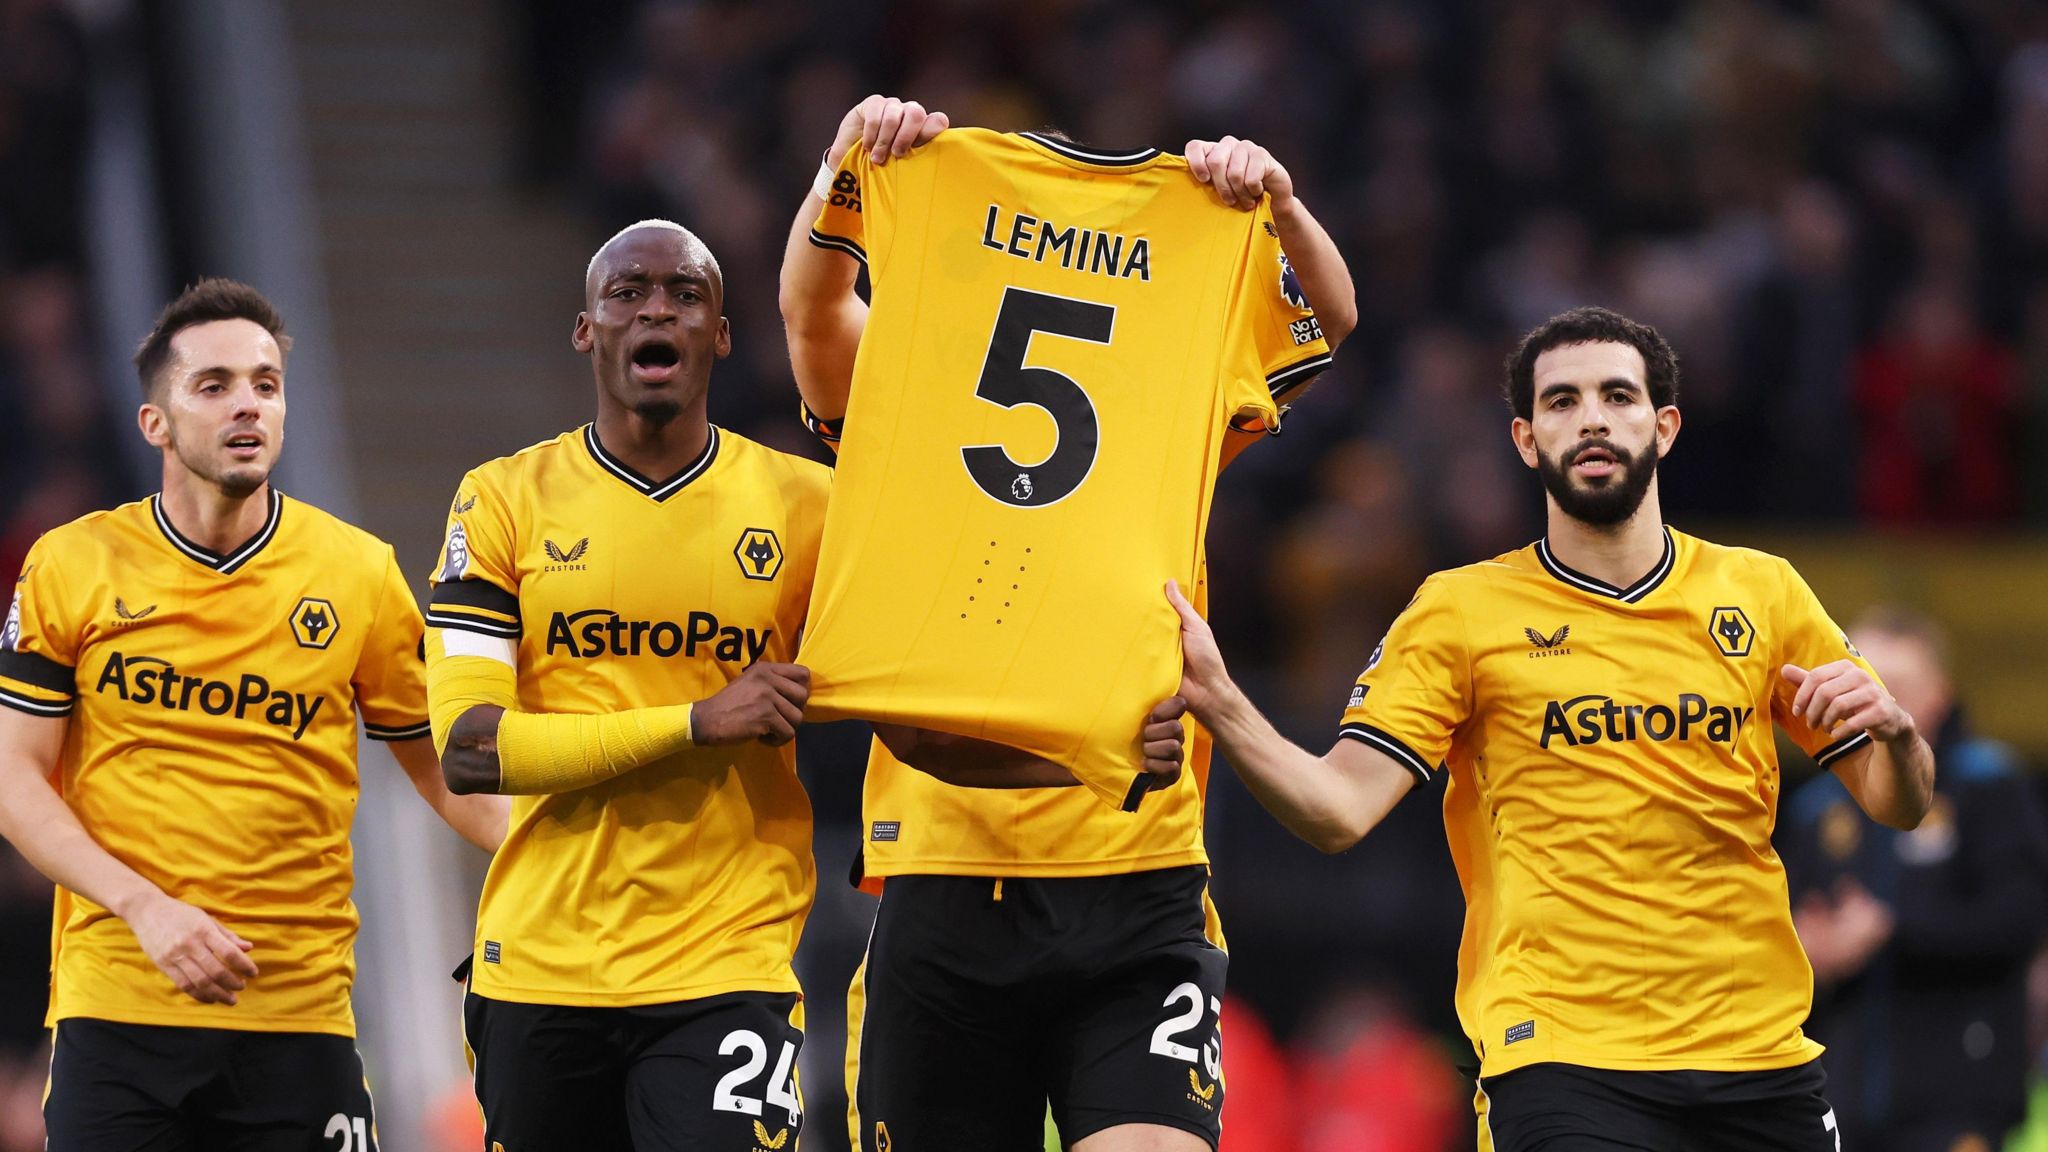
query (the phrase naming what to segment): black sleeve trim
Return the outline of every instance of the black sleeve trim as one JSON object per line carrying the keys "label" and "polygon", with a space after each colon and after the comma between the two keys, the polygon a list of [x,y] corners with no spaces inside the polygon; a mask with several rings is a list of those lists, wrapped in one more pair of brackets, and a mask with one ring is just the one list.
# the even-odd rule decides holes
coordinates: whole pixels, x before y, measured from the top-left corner
{"label": "black sleeve trim", "polygon": [[830,420],[817,416],[806,403],[800,402],[801,416],[805,426],[821,440],[829,444],[836,445],[840,442],[843,434],[845,416]]}
{"label": "black sleeve trim", "polygon": [[364,721],[364,732],[370,739],[387,742],[401,741],[422,738],[431,735],[431,724],[425,720],[410,726],[382,726]]}
{"label": "black sleeve trim", "polygon": [[1833,762],[1871,743],[1871,738],[1868,732],[1860,732],[1854,735],[1832,743],[1814,755],[1815,761],[1822,768],[1829,768]]}
{"label": "black sleeve trim", "polygon": [[434,606],[463,607],[481,609],[517,619],[521,614],[517,596],[485,580],[472,577],[434,585],[429,602]]}
{"label": "black sleeve trim", "polygon": [[70,715],[75,705],[75,698],[70,698],[60,701],[51,701],[21,694],[0,686],[0,704],[28,714],[49,717],[61,717]]}
{"label": "black sleeve trim", "polygon": [[75,670],[43,655],[15,650],[0,651],[0,676],[38,688],[72,697],[76,695]]}
{"label": "black sleeve trim", "polygon": [[1333,356],[1325,351],[1268,374],[1266,380],[1270,394],[1276,402],[1285,395],[1304,385],[1333,364]]}
{"label": "black sleeve trim", "polygon": [[1368,724],[1346,724],[1339,730],[1339,737],[1357,740],[1391,756],[1416,776],[1419,785],[1429,783],[1438,769],[1434,770],[1404,742],[1381,729]]}
{"label": "black sleeve trim", "polygon": [[833,236],[819,231],[813,227],[809,234],[809,240],[813,245],[830,250],[840,251],[853,256],[865,267],[868,263],[868,257],[863,247],[858,243],[848,238]]}
{"label": "black sleeve trim", "polygon": [[523,635],[520,626],[489,621],[474,617],[457,615],[452,613],[438,613],[430,608],[425,614],[425,623],[433,627],[465,631],[495,637],[517,640]]}

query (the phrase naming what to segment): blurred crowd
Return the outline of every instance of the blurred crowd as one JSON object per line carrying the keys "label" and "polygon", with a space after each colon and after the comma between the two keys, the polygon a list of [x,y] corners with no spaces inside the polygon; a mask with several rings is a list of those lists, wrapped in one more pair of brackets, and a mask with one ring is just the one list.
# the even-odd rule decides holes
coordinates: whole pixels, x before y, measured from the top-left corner
{"label": "blurred crowd", "polygon": [[[42,0],[0,0],[0,571],[15,573],[30,544],[45,529],[135,495],[114,440],[94,359],[85,294],[86,264],[82,218],[89,106],[87,57],[77,26],[59,6]],[[39,1106],[48,1061],[41,1019],[48,985],[50,885],[7,847],[0,844],[0,990],[0,1136],[0,1151],[19,1152],[43,1147]]]}

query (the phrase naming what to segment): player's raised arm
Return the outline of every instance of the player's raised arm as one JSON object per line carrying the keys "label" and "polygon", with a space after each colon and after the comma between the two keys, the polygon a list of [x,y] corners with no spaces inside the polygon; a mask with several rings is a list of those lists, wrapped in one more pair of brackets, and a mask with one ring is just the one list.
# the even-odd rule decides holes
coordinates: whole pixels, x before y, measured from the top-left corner
{"label": "player's raised arm", "polygon": [[1172,583],[1166,593],[1181,618],[1184,671],[1180,698],[1212,734],[1217,746],[1261,805],[1293,833],[1323,851],[1334,853],[1350,847],[1366,834],[1415,786],[1415,776],[1393,757],[1357,740],[1341,739],[1320,758],[1283,737],[1231,680],[1209,626]]}
{"label": "player's raised arm", "polygon": [[232,1005],[259,969],[247,954],[253,946],[197,907],[175,899],[100,846],[49,782],[58,765],[69,721],[64,717],[35,716],[0,708],[0,833],[37,869],[56,884],[112,911],[128,926],[152,961],[181,991],[201,1002]]}
{"label": "player's raised arm", "polygon": [[919,103],[873,94],[847,113],[823,159],[818,179],[799,207],[787,238],[781,271],[779,298],[794,375],[806,407],[815,417],[831,423],[844,415],[857,348],[868,310],[854,289],[861,266],[859,237],[821,236],[814,227],[833,194],[836,174],[849,149],[861,143],[878,166],[928,141],[949,125],[944,112],[927,112]]}
{"label": "player's raised arm", "polygon": [[1195,180],[1210,186],[1226,205],[1246,210],[1254,209],[1262,195],[1270,196],[1273,221],[1304,295],[1314,309],[1327,345],[1333,352],[1357,325],[1358,315],[1353,281],[1344,258],[1331,237],[1295,193],[1290,173],[1264,148],[1253,141],[1225,136],[1216,141],[1190,140],[1183,151]]}

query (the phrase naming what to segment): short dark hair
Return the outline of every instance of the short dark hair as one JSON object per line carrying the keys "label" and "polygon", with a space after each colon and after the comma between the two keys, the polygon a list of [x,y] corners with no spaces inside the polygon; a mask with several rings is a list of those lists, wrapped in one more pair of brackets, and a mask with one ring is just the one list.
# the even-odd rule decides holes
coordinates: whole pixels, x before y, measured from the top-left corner
{"label": "short dark hair", "polygon": [[157,395],[157,380],[170,355],[170,344],[176,335],[187,328],[215,321],[244,318],[264,328],[277,341],[281,355],[289,352],[291,342],[277,309],[254,287],[228,278],[208,277],[189,286],[161,312],[135,354],[134,361],[146,399]]}
{"label": "short dark hair", "polygon": [[1533,381],[1535,362],[1541,354],[1552,349],[1587,343],[1610,342],[1631,345],[1642,355],[1646,368],[1646,384],[1652,404],[1659,408],[1677,403],[1680,378],[1676,355],[1657,330],[1604,308],[1588,305],[1558,314],[1525,335],[1507,361],[1503,394],[1515,416],[1525,420],[1533,419],[1534,394]]}

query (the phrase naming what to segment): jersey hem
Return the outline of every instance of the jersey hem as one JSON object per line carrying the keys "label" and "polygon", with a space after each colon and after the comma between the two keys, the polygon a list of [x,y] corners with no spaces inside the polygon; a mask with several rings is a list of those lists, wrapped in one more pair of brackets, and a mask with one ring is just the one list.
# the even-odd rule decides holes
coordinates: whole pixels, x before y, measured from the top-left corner
{"label": "jersey hem", "polygon": [[1211,863],[1205,850],[1191,850],[1163,856],[1144,856],[1104,860],[1004,862],[921,858],[872,866],[875,862],[864,861],[863,876],[877,879],[900,875],[966,876],[996,878],[1051,878],[1113,876]]}
{"label": "jersey hem", "polygon": [[478,978],[484,965],[473,966],[468,990],[483,998],[513,1003],[566,1007],[636,1007],[703,999],[735,992],[758,992],[772,994],[796,993],[801,998],[802,990],[796,979],[785,977],[770,980],[748,979],[682,986],[672,989],[644,990],[612,993],[570,992],[540,989],[488,986]]}
{"label": "jersey hem", "polygon": [[1820,1057],[1825,1046],[1805,1038],[1798,1047],[1790,1051],[1746,1057],[1704,1057],[1693,1055],[1640,1058],[1619,1058],[1553,1051],[1548,1055],[1533,1054],[1521,1059],[1495,1057],[1482,1061],[1481,1078],[1498,1076],[1526,1067],[1544,1063],[1556,1063],[1607,1071],[1672,1071],[1751,1072],[1774,1071],[1801,1065]]}
{"label": "jersey hem", "polygon": [[228,1015],[194,1020],[190,1015],[172,1011],[160,1012],[136,1009],[132,1006],[98,1006],[87,1005],[49,1009],[45,1019],[45,1027],[53,1027],[64,1019],[87,1018],[122,1024],[271,1033],[313,1033],[342,1036],[353,1040],[357,1036],[353,1018],[337,1022],[331,1018],[313,1019],[269,1016],[257,1017]]}

